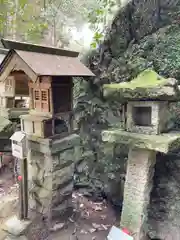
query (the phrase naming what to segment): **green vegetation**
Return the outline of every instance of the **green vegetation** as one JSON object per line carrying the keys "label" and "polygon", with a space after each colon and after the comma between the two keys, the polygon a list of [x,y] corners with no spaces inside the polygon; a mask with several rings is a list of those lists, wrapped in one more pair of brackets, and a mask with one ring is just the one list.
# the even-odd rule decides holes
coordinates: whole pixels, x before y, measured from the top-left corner
{"label": "green vegetation", "polygon": [[[63,48],[68,46],[72,40],[73,35],[72,31],[76,30],[80,32],[85,25],[89,25],[90,29],[94,32],[92,47],[96,48],[97,46],[103,38],[105,32],[103,27],[107,24],[114,14],[114,6],[118,8],[120,0],[93,0],[89,1],[83,0],[36,0],[0,0],[0,7],[1,11],[0,16],[0,33],[1,37],[9,38],[36,43],[45,43]],[[79,39],[77,44],[83,47],[83,43]]]}

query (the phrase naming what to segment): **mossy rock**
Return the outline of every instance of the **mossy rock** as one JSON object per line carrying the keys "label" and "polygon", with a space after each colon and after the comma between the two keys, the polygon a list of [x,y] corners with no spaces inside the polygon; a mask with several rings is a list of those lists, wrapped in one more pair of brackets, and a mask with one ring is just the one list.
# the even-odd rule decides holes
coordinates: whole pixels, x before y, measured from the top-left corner
{"label": "mossy rock", "polygon": [[117,83],[116,85],[115,83],[111,84],[105,84],[103,87],[103,93],[104,97],[110,99],[110,98],[115,99],[120,101],[137,100],[143,99],[146,100],[152,99],[161,100],[170,100],[177,99],[178,94],[176,93],[176,89],[177,81],[174,79],[167,79],[161,76],[154,71],[150,69],[146,69],[136,77],[136,78],[129,82]]}

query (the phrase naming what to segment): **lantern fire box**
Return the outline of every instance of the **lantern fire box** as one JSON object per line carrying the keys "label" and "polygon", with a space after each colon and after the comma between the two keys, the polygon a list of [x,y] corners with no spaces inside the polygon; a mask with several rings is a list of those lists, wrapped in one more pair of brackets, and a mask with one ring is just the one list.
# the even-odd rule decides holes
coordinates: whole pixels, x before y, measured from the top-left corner
{"label": "lantern fire box", "polygon": [[155,134],[159,134],[164,132],[162,131],[166,131],[167,127],[168,113],[168,102],[164,101],[165,102],[157,101],[137,101],[131,102],[131,101],[127,103],[127,113],[126,126],[126,130],[130,132],[140,133]]}
{"label": "lantern fire box", "polygon": [[123,125],[126,131],[134,133],[154,134],[156,135],[167,132],[168,128],[169,118],[169,103],[177,100],[177,81],[174,79],[166,79],[160,76],[152,70],[145,70],[135,79],[127,83],[114,84],[110,84],[104,85],[104,96],[113,99],[119,99],[124,107],[124,112]]}
{"label": "lantern fire box", "polygon": [[10,49],[14,49],[9,51],[1,65],[3,70],[3,72],[0,77],[0,81],[11,74],[16,70],[16,72],[21,71],[27,76],[28,90],[30,99],[29,102],[29,115],[21,115],[21,130],[25,133],[38,137],[47,138],[58,135],[64,136],[72,132],[73,128],[73,77],[82,77],[95,76],[87,67],[82,64],[78,58],[79,53],[72,51],[23,43],[15,42],[7,40],[3,40],[3,44]]}

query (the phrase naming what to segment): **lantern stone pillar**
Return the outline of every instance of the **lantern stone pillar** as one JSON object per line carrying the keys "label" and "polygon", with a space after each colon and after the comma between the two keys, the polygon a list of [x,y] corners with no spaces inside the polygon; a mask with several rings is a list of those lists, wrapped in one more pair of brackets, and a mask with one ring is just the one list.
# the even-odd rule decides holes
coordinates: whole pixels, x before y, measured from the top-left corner
{"label": "lantern stone pillar", "polygon": [[152,180],[154,173],[154,167],[156,159],[156,152],[151,150],[135,148],[130,148],[128,156],[127,171],[125,184],[124,189],[124,195],[122,212],[121,219],[121,226],[127,228],[132,234],[135,240],[139,240],[144,239],[146,234],[143,229],[146,222],[147,213],[147,209],[149,204],[150,194],[152,187]]}

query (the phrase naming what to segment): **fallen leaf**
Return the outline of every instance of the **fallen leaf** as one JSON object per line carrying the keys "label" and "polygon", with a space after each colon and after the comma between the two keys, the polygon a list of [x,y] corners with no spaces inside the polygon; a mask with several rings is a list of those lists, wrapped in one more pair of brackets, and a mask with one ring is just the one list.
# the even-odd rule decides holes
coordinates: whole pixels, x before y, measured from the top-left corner
{"label": "fallen leaf", "polygon": [[102,207],[98,206],[94,206],[93,209],[96,211],[102,211],[103,210]]}
{"label": "fallen leaf", "polygon": [[99,217],[103,220],[104,220],[108,217],[106,215],[102,215]]}
{"label": "fallen leaf", "polygon": [[104,203],[102,202],[96,202],[95,205],[102,205]]}
{"label": "fallen leaf", "polygon": [[75,193],[73,193],[72,196],[72,198],[76,199],[77,197]]}
{"label": "fallen leaf", "polygon": [[94,228],[93,228],[89,229],[90,234],[91,233],[93,233],[97,230]]}
{"label": "fallen leaf", "polygon": [[101,231],[99,230],[103,230],[102,229],[101,225],[96,223],[92,223],[92,225],[95,229]]}
{"label": "fallen leaf", "polygon": [[87,230],[86,232],[83,228],[80,232],[82,234],[87,234]]}
{"label": "fallen leaf", "polygon": [[73,223],[74,223],[74,220],[71,218],[69,218],[69,221]]}
{"label": "fallen leaf", "polygon": [[101,226],[105,229],[103,230],[108,230],[108,225],[101,224]]}
{"label": "fallen leaf", "polygon": [[58,223],[54,225],[51,229],[51,231],[57,231],[62,229],[65,225],[65,223]]}

